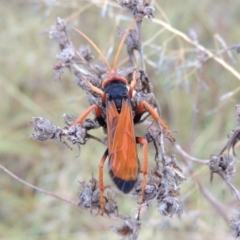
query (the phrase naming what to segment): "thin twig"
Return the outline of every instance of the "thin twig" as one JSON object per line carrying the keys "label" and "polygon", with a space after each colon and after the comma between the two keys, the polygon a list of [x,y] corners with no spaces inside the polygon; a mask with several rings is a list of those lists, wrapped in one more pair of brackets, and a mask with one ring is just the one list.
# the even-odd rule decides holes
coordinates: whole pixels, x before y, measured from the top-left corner
{"label": "thin twig", "polygon": [[68,203],[75,206],[78,206],[78,203],[74,201],[70,200],[67,199],[55,194],[51,192],[35,186],[36,185],[33,185],[25,181],[14,174],[2,165],[0,165],[0,170],[1,170],[6,173],[11,177],[21,183],[41,193],[43,193],[57,199]]}
{"label": "thin twig", "polygon": [[176,144],[174,145],[177,151],[184,157],[185,157],[190,160],[201,164],[208,165],[209,165],[209,160],[205,160],[196,158],[190,155],[182,149],[180,145]]}
{"label": "thin twig", "polygon": [[[218,201],[217,200],[203,185],[199,180],[198,178],[196,179],[199,187],[201,191],[206,198],[215,208],[227,223],[229,223],[229,218],[227,216],[228,211],[229,213],[230,208],[229,208],[225,205],[224,205]],[[231,210],[233,210],[232,208]]]}
{"label": "thin twig", "polygon": [[[234,211],[234,209],[227,207],[229,206],[224,205],[217,200],[204,186],[196,175],[195,176],[193,170],[190,166],[189,171],[190,173],[193,177],[194,182],[197,184],[204,197],[210,202],[223,218],[228,224],[229,220],[226,214],[227,211],[229,210]],[[188,165],[187,161],[185,158],[189,159],[193,161],[198,162],[203,164],[208,165],[209,160],[202,160],[191,156],[184,151],[179,145],[175,144],[175,148],[178,150],[181,155],[185,157],[183,159],[186,165]],[[231,188],[232,186],[234,187],[232,184],[230,184],[231,186],[228,186]],[[232,188],[234,189],[236,188]]]}
{"label": "thin twig", "polygon": [[187,42],[193,45],[199,49],[200,50],[207,54],[209,59],[212,58],[226,69],[230,72],[240,81],[240,73],[235,69],[227,63],[222,59],[218,57],[213,53],[212,52],[201,45],[199,44],[197,44],[192,40],[185,34],[177,29],[173,27],[169,24],[159,19],[152,19],[152,21],[162,26],[169,31],[179,36]]}
{"label": "thin twig", "polygon": [[142,38],[141,40],[142,36],[141,29],[141,25],[142,21],[138,21],[137,24],[138,33],[139,37],[139,45],[140,43],[139,52],[141,65],[141,69],[145,72],[146,71],[144,59],[143,53],[142,42]]}
{"label": "thin twig", "polygon": [[[189,171],[192,176],[193,176],[193,180],[198,186],[201,192],[205,197],[212,205],[216,210],[223,218],[226,222],[229,222],[229,220],[226,214],[226,209],[231,210],[229,209],[234,210],[231,208],[229,208],[221,203],[206,189],[199,179],[194,173],[193,169],[190,166]],[[194,161],[197,160],[197,162],[200,161],[202,163],[206,161],[207,160],[200,160],[190,156],[183,151],[179,145],[175,145],[177,149],[178,147],[181,151],[180,153],[185,157],[192,160],[195,159]],[[183,159],[186,165],[188,165],[187,161],[184,157]]]}
{"label": "thin twig", "polygon": [[[195,140],[195,135],[198,118],[200,110],[199,111],[200,105],[200,98],[201,94],[200,94],[202,87],[203,83],[204,67],[204,63],[205,62],[201,61],[201,66],[199,70],[199,75],[198,73],[199,78],[197,82],[197,87],[195,95],[195,102],[193,107],[194,109],[192,119],[191,129],[190,134],[190,139],[189,143],[190,147],[190,152],[191,154],[194,138]],[[201,53],[198,54],[201,55]]]}
{"label": "thin twig", "polygon": [[[214,55],[215,56],[219,56],[223,53],[230,50],[234,50],[239,51],[240,47],[240,44],[233,44],[235,45],[231,45],[219,50],[220,51],[215,52]],[[204,60],[206,61],[210,59],[210,57],[206,59]]]}
{"label": "thin twig", "polygon": [[[78,203],[74,201],[64,198],[51,192],[38,187],[27,182],[20,178],[14,174],[9,170],[2,165],[0,163],[0,170],[1,170],[17,181],[39,192],[50,196],[51,197],[56,198],[54,199],[60,200],[67,203],[72,205],[76,207],[79,207]],[[116,215],[111,216],[111,221],[119,221],[119,217],[122,215],[118,214]],[[107,215],[103,215],[105,216],[100,216],[107,219],[109,219],[109,216]],[[84,208],[84,210],[90,211],[90,209],[88,209]]]}
{"label": "thin twig", "polygon": [[226,180],[222,174],[221,175],[219,171],[218,174],[223,180],[230,188],[235,194],[239,202],[240,202],[240,193],[238,189],[229,181]]}

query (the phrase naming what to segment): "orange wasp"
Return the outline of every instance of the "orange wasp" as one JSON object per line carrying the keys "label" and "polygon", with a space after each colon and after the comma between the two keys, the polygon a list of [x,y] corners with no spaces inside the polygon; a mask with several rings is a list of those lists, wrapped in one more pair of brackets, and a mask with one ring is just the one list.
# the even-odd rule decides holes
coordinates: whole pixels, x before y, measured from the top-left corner
{"label": "orange wasp", "polygon": [[[100,212],[103,216],[105,200],[104,197],[103,168],[107,155],[109,158],[108,166],[110,177],[122,193],[129,193],[133,188],[137,180],[139,172],[142,172],[143,176],[141,195],[139,202],[140,206],[143,203],[144,193],[147,182],[148,162],[148,141],[144,138],[135,136],[134,125],[139,122],[144,111],[145,108],[167,133],[170,140],[175,141],[168,131],[168,127],[153,108],[145,101],[140,102],[133,117],[131,100],[136,82],[136,72],[133,73],[133,77],[128,90],[128,82],[126,78],[117,73],[117,63],[120,52],[130,30],[136,22],[134,20],[125,33],[120,43],[114,62],[114,67],[112,68],[103,54],[97,46],[82,32],[76,29],[75,30],[87,40],[94,48],[98,52],[108,68],[108,77],[102,81],[102,89],[97,88],[86,79],[92,91],[100,94],[102,100],[102,104],[106,109],[106,119],[102,118],[101,110],[99,106],[95,104],[90,107],[77,119],[73,125],[81,124],[91,111],[95,110],[96,119],[102,127],[107,127],[108,147],[103,155],[99,165]],[[142,169],[140,169],[136,143],[143,145],[143,164]]]}

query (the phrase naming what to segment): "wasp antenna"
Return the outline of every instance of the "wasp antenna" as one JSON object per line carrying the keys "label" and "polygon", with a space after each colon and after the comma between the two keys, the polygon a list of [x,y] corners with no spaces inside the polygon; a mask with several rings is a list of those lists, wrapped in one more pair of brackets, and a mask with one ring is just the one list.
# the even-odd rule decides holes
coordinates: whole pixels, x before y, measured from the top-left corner
{"label": "wasp antenna", "polygon": [[137,20],[135,19],[130,25],[127,29],[119,45],[114,61],[114,65],[113,68],[114,72],[117,72],[117,65],[120,53],[123,46],[124,42],[126,39],[130,31],[136,22]]}
{"label": "wasp antenna", "polygon": [[92,46],[98,53],[99,54],[106,65],[108,69],[109,73],[113,70],[112,69],[108,61],[104,55],[94,42],[87,36],[82,32],[79,30],[75,28],[73,29],[76,31],[89,42]]}

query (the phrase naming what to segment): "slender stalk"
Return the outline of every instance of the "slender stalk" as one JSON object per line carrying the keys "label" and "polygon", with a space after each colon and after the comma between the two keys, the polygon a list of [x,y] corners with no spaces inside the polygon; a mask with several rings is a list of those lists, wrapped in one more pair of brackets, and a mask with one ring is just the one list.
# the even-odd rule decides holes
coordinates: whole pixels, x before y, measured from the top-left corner
{"label": "slender stalk", "polygon": [[37,191],[38,192],[43,193],[57,199],[68,203],[75,206],[78,206],[78,203],[74,201],[64,198],[56,194],[51,192],[38,187],[27,182],[17,176],[10,171],[2,165],[0,165],[0,170],[1,170],[7,174],[14,179],[23,184]]}

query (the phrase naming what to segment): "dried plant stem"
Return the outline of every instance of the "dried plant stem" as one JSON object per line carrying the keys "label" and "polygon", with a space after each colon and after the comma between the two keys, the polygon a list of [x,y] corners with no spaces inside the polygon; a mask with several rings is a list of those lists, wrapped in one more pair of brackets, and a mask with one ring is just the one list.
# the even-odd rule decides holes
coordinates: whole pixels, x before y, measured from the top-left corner
{"label": "dried plant stem", "polygon": [[[223,218],[228,224],[229,220],[229,219],[226,213],[230,210],[232,211],[233,210],[232,208],[228,208],[227,206],[220,203],[204,186],[196,175],[194,175],[194,172],[192,168],[190,166],[189,171],[192,176],[193,176],[193,180],[198,186],[203,195],[213,206],[216,210]],[[191,156],[184,151],[182,149],[179,145],[175,144],[175,147],[178,151],[184,157],[183,159],[186,165],[188,165],[188,163],[186,159],[185,158],[189,159],[196,162],[203,164],[208,165],[209,161],[207,160],[205,160],[197,159]],[[232,189],[237,191],[235,192],[238,192],[232,184],[230,183],[231,186],[228,186]]]}
{"label": "dried plant stem", "polygon": [[[191,168],[189,168],[189,171],[192,176],[193,176],[193,180],[197,185],[205,198],[209,201],[216,210],[228,224],[229,220],[228,217],[226,213],[228,212],[230,208],[229,208],[227,212],[226,209],[227,207],[219,202],[204,186],[199,179],[194,173],[193,169]],[[185,164],[187,164],[187,161],[184,159]]]}
{"label": "dried plant stem", "polygon": [[174,145],[176,149],[181,155],[189,160],[191,160],[191,161],[206,165],[209,165],[209,160],[205,160],[196,158],[190,155],[182,149],[180,145],[176,144]]}
{"label": "dried plant stem", "polygon": [[141,37],[142,39],[141,25],[142,21],[138,21],[137,24],[138,33],[139,37],[139,45],[140,43],[139,52],[141,65],[141,69],[145,72],[146,71],[144,59],[142,44],[142,40]]}
{"label": "dried plant stem", "polygon": [[[160,136],[160,140],[159,145],[161,150],[162,160],[163,166],[167,165],[166,164],[166,153],[164,145],[164,138],[162,133]],[[162,131],[162,128],[161,129]]]}
{"label": "dried plant stem", "polygon": [[78,206],[78,203],[74,201],[70,200],[67,199],[55,194],[51,192],[40,188],[25,181],[14,174],[2,165],[0,165],[0,170],[1,170],[7,174],[14,179],[23,184],[41,193],[43,193],[57,199],[68,203],[75,206]]}
{"label": "dried plant stem", "polygon": [[204,62],[201,62],[201,66],[199,70],[199,77],[197,83],[197,87],[195,95],[195,102],[193,106],[192,106],[194,109],[192,119],[191,129],[190,134],[189,148],[189,152],[193,151],[192,150],[193,142],[195,138],[195,132],[197,124],[199,112],[200,94],[202,86],[203,81],[204,69]]}
{"label": "dried plant stem", "polygon": [[80,7],[77,11],[73,12],[74,13],[69,16],[70,17],[65,18],[65,21],[68,22],[72,21],[73,20],[79,16],[80,14],[93,6],[93,3],[91,2],[86,4],[85,5]]}
{"label": "dried plant stem", "polygon": [[222,59],[217,56],[209,50],[204,47],[201,45],[196,43],[190,38],[185,34],[177,29],[173,27],[169,24],[159,19],[152,19],[152,21],[162,26],[169,31],[172,32],[177,35],[184,39],[187,42],[193,45],[199,49],[201,51],[207,54],[208,58],[208,59],[212,58],[230,72],[240,81],[240,73]]}
{"label": "dried plant stem", "polygon": [[240,50],[240,45],[239,44],[235,44],[233,45],[227,46],[222,49],[221,49],[215,53],[214,52],[214,56],[219,56],[227,51],[232,50],[237,50],[237,52],[239,48]]}
{"label": "dried plant stem", "polygon": [[226,181],[223,175],[219,173],[218,174],[229,187],[235,194],[239,202],[240,202],[240,193],[238,189],[229,181]]}
{"label": "dried plant stem", "polygon": [[[49,196],[61,201],[65,202],[72,205],[76,207],[79,207],[78,202],[73,201],[62,197],[49,191],[43,189],[31,184],[20,178],[13,173],[5,167],[4,166],[0,164],[0,170],[1,170],[10,176],[10,177],[23,184],[26,185],[26,186],[46,195],[50,195]],[[112,216],[111,219],[113,221],[117,221],[122,220],[120,219],[125,217],[120,214],[116,215],[118,216]],[[104,218],[109,218],[109,216],[100,216]],[[90,209],[86,209],[84,210],[89,210],[90,212]]]}
{"label": "dried plant stem", "polygon": [[221,204],[203,185],[198,178],[194,177],[197,179],[195,179],[201,191],[205,197],[214,207],[226,222],[229,223],[229,219],[226,213],[230,212],[229,211],[229,208],[227,211],[226,207],[227,209],[226,205]]}

